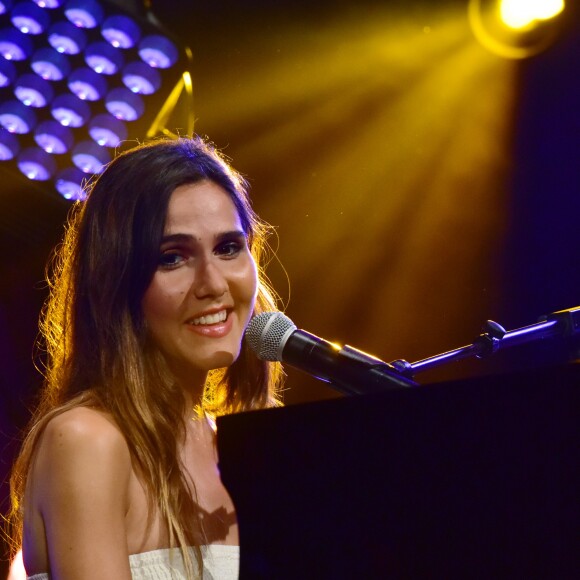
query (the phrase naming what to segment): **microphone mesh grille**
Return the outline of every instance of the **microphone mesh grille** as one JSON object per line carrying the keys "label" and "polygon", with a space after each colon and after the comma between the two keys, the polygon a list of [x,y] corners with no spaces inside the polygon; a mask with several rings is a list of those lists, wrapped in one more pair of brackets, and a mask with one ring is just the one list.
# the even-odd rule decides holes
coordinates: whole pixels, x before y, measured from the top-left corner
{"label": "microphone mesh grille", "polygon": [[245,339],[252,350],[261,360],[274,361],[281,361],[281,352],[288,336],[297,328],[290,319],[280,312],[265,312],[254,317],[250,322],[245,333]]}

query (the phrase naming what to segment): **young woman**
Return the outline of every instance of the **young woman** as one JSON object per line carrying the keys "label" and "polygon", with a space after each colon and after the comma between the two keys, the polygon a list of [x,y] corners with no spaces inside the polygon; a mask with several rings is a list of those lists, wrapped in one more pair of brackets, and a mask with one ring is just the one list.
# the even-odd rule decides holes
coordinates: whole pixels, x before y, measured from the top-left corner
{"label": "young woman", "polygon": [[276,307],[259,267],[266,229],[250,208],[244,180],[205,142],[197,138],[155,142],[131,150],[117,157],[91,186],[88,199],[76,210],[56,259],[50,295],[40,323],[47,353],[46,378],[41,401],[13,473],[12,492],[15,545],[22,545],[24,562],[29,578],[69,580],[152,578],[236,578],[238,569],[238,532],[233,505],[218,476],[213,417],[217,414],[274,406],[281,373],[279,364],[259,362],[241,342],[245,328],[253,314]]}

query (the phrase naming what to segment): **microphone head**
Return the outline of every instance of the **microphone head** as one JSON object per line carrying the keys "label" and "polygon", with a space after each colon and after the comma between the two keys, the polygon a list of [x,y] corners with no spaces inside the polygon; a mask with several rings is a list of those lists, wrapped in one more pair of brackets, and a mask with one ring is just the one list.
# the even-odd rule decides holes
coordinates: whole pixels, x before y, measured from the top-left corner
{"label": "microphone head", "polygon": [[259,359],[269,361],[282,361],[282,351],[288,338],[297,328],[289,318],[280,312],[264,312],[252,318],[245,332],[245,336],[246,342]]}

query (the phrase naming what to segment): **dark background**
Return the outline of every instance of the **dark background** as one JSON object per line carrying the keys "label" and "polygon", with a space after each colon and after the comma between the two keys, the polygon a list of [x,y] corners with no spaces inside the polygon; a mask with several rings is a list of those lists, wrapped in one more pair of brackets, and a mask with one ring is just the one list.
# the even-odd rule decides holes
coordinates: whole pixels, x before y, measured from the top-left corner
{"label": "dark background", "polygon": [[[509,329],[532,324],[540,315],[579,305],[580,243],[578,236],[580,162],[580,29],[577,8],[569,5],[556,39],[546,50],[528,59],[512,60],[493,54],[476,41],[469,24],[466,1],[408,2],[338,0],[265,2],[152,0],[155,15],[193,50],[195,131],[212,139],[250,180],[255,210],[277,229],[271,244],[276,251],[268,272],[296,326],[331,340],[352,345],[388,361],[400,358],[415,361],[474,341],[486,319],[495,319]],[[20,429],[26,424],[40,381],[32,361],[38,314],[45,297],[44,266],[51,249],[59,240],[69,205],[48,187],[38,187],[0,164],[0,418],[1,480],[6,479]],[[417,377],[422,383],[563,362],[576,357],[577,339],[545,341],[500,352],[490,360],[461,362]],[[290,369],[285,403],[290,404],[336,396],[323,384]]]}

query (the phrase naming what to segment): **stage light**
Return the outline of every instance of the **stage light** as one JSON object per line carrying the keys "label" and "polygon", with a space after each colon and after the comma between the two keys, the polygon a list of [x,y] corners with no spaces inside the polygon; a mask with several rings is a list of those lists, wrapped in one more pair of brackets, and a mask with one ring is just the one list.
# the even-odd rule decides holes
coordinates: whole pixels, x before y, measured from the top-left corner
{"label": "stage light", "polygon": [[107,149],[92,141],[84,141],[79,143],[73,148],[71,157],[73,162],[76,167],[86,174],[93,174],[100,173],[105,165],[111,160],[111,156]]}
{"label": "stage light", "polygon": [[53,158],[47,153],[41,149],[34,147],[23,150],[17,157],[17,165],[21,172],[27,177],[32,180],[45,181],[52,177],[56,170],[56,164]]}
{"label": "stage light", "polygon": [[13,134],[2,128],[0,130],[0,161],[6,161],[15,158],[18,153],[20,149],[20,145],[18,140]]}
{"label": "stage light", "polygon": [[55,98],[51,105],[51,114],[62,126],[75,128],[82,127],[88,120],[91,114],[90,107],[83,101],[74,95],[70,94],[64,94]]}
{"label": "stage light", "polygon": [[89,67],[99,74],[110,75],[116,74],[120,70],[123,65],[124,59],[122,53],[105,41],[99,41],[89,45],[84,52],[85,61]]}
{"label": "stage light", "polygon": [[83,172],[76,168],[67,168],[57,173],[55,180],[55,185],[58,192],[66,199],[73,201],[79,200],[83,200],[87,197],[83,188],[83,184],[87,176]]}
{"label": "stage light", "polygon": [[11,8],[13,3],[12,0],[0,0],[0,15],[4,14],[10,11]]}
{"label": "stage light", "polygon": [[51,10],[60,7],[64,2],[64,0],[33,0],[39,7]]}
{"label": "stage light", "polygon": [[[30,0],[14,4],[6,0],[0,0],[0,56],[0,87],[4,96],[0,96],[0,161],[15,164],[29,179],[50,181],[60,194],[68,199],[82,199],[82,185],[92,173],[98,173],[111,158],[114,148],[122,147],[127,140],[143,140],[161,134],[175,138],[176,134],[167,128],[175,109],[186,118],[176,122],[181,134],[191,134],[193,129],[192,84],[187,68],[191,62],[191,53],[172,39],[142,7],[127,15],[116,3],[98,0]],[[184,107],[178,105],[183,96],[187,102]]]}
{"label": "stage light", "polygon": [[140,42],[138,51],[141,59],[152,67],[165,69],[171,67],[177,61],[178,55],[177,47],[166,37],[159,35],[151,35],[146,37]]}
{"label": "stage light", "polygon": [[46,12],[36,4],[32,2],[23,2],[16,5],[11,12],[11,20],[14,26],[24,34],[39,35],[46,29],[50,22],[50,18]]}
{"label": "stage light", "polygon": [[14,92],[15,95],[24,105],[36,108],[41,108],[47,105],[52,100],[54,93],[53,89],[48,82],[37,75],[32,73],[27,73],[16,80]]}
{"label": "stage light", "polygon": [[128,64],[122,71],[123,84],[134,93],[147,95],[152,94],[158,90],[161,85],[161,78],[159,72],[145,63],[140,61],[136,61]]}
{"label": "stage light", "polygon": [[72,72],[69,77],[67,83],[70,90],[74,94],[80,99],[84,101],[97,101],[103,98],[107,90],[107,83],[104,77],[93,70],[88,68],[81,68]]}
{"label": "stage light", "polygon": [[101,6],[96,0],[69,0],[64,7],[64,12],[69,21],[73,23],[76,27],[90,29],[97,27],[103,19],[104,14]]}
{"label": "stage light", "polygon": [[108,114],[102,114],[93,118],[89,124],[89,133],[91,137],[95,142],[104,147],[117,147],[121,142],[127,138],[127,127],[123,122]]}
{"label": "stage light", "polygon": [[8,86],[13,82],[16,76],[16,69],[12,63],[4,59],[0,59],[0,88]]}
{"label": "stage light", "polygon": [[141,30],[134,20],[126,16],[118,15],[106,19],[101,28],[102,35],[113,47],[125,49],[132,48],[139,41],[141,34]]}
{"label": "stage light", "polygon": [[508,26],[515,29],[524,29],[532,25],[537,21],[547,20],[555,17],[563,11],[564,7],[564,0],[538,0],[534,1],[526,0],[501,0],[500,5],[500,15],[503,22]]}
{"label": "stage light", "polygon": [[31,67],[35,73],[45,80],[52,81],[60,81],[70,73],[71,67],[67,57],[52,48],[46,47],[38,50],[32,55],[31,62]]}
{"label": "stage light", "polygon": [[133,121],[141,117],[144,111],[144,104],[141,98],[126,88],[115,88],[107,96],[105,100],[106,109],[116,118],[123,121]]}
{"label": "stage light", "polygon": [[18,30],[13,28],[0,30],[0,53],[6,60],[13,61],[23,61],[30,57],[33,50],[33,42],[29,37]]}
{"label": "stage light", "polygon": [[78,54],[85,48],[87,41],[85,33],[80,29],[69,22],[57,22],[57,23],[50,27],[48,34],[48,41],[57,52],[70,55],[74,55]]}
{"label": "stage light", "polygon": [[33,0],[39,7],[48,9],[50,10],[55,9],[61,6],[64,2],[64,0]]}
{"label": "stage light", "polygon": [[49,120],[41,122],[34,131],[34,138],[37,144],[46,152],[52,154],[63,154],[70,150],[74,142],[74,138],[71,130],[65,127],[56,121]]}
{"label": "stage light", "polygon": [[530,57],[544,50],[557,38],[562,22],[560,16],[564,10],[564,0],[469,0],[468,9],[469,21],[475,36],[483,46],[492,52],[503,57],[518,59]]}
{"label": "stage light", "polygon": [[25,134],[30,132],[36,124],[37,120],[34,111],[19,101],[14,100],[6,102],[0,105],[0,125],[10,133],[19,134]]}

